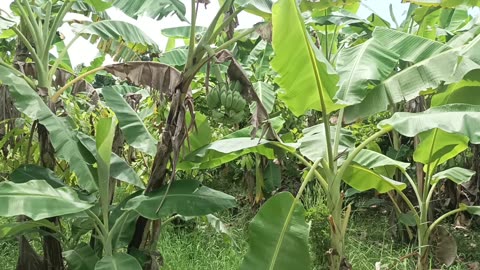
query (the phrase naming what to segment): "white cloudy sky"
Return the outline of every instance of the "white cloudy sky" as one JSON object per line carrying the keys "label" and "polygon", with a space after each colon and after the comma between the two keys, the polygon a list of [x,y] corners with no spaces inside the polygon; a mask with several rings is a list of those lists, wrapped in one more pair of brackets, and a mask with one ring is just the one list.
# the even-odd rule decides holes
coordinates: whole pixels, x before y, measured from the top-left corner
{"label": "white cloudy sky", "polygon": [[[158,43],[160,48],[164,48],[167,39],[161,35],[161,29],[166,28],[183,25],[188,25],[173,16],[157,21],[144,17],[134,20],[128,17],[114,7],[107,11],[111,18],[117,20],[122,20],[130,22],[138,26],[143,30],[154,40]],[[389,10],[390,3],[392,5],[397,21],[401,22],[405,16],[408,5],[402,4],[400,0],[364,0],[358,14],[362,17],[367,17],[374,11],[387,20],[391,21]],[[97,55],[97,51],[94,45],[83,39],[79,39],[72,47],[69,53],[74,66],[80,63],[89,63]],[[198,25],[207,26],[219,8],[218,1],[213,0],[206,9],[201,6],[199,11],[198,20]],[[260,18],[243,11],[239,16],[240,28],[246,28],[260,21]],[[8,10],[9,4],[14,0],[0,0],[0,9]],[[68,40],[72,35],[67,26],[60,29]],[[183,0],[187,8],[187,15],[191,12],[189,1]]]}

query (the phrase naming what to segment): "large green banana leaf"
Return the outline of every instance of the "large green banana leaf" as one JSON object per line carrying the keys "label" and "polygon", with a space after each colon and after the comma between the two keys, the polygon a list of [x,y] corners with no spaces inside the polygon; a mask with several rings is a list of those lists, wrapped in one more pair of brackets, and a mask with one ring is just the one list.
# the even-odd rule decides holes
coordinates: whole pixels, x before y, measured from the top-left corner
{"label": "large green banana leaf", "polygon": [[87,244],[83,242],[75,246],[74,250],[68,250],[62,253],[62,254],[66,261],[68,266],[68,270],[79,270],[94,269],[95,265],[99,259],[92,248]]}
{"label": "large green banana leaf", "polygon": [[[436,41],[410,34],[381,27],[375,29],[373,33],[373,43],[379,43],[380,46],[394,54],[397,54],[397,58],[412,63],[418,63],[425,60],[426,62],[419,66],[414,66],[411,72],[404,75],[399,74],[392,77],[392,85],[398,84],[402,82],[411,88],[416,87],[410,90],[402,85],[405,92],[409,91],[413,91],[413,97],[408,98],[416,97],[420,91],[425,90],[430,85],[421,85],[427,83],[420,80],[425,66],[432,70],[427,72],[435,72],[435,68],[441,69],[437,66],[430,67],[430,65],[437,64],[442,61],[442,56],[436,58],[436,61],[428,62],[428,59],[446,51],[454,51],[451,47]],[[380,111],[386,110],[390,102],[400,102],[403,98],[402,93],[398,94],[391,101],[389,90],[381,84],[372,90],[365,92],[367,88],[359,89],[354,88],[352,92],[359,92],[366,94],[357,98],[363,100],[360,104],[349,107],[346,110],[345,117],[348,122],[371,115]],[[410,77],[408,80],[404,79],[412,74],[417,76],[411,77],[418,81],[410,82]],[[372,65],[381,67],[383,64],[376,61],[371,61]],[[362,81],[364,77],[359,77],[354,74],[353,80]],[[450,55],[452,63],[459,56]],[[444,75],[446,79],[449,73],[437,73]],[[437,83],[433,80],[432,83]]]}
{"label": "large green banana leaf", "polygon": [[470,15],[467,8],[463,7],[458,7],[454,9],[441,9],[440,22],[440,26],[441,28],[447,30],[445,31],[455,32],[465,26],[471,19]]}
{"label": "large green banana leaf", "polygon": [[380,193],[384,193],[393,190],[402,190],[407,187],[405,183],[395,181],[391,179],[397,169],[405,171],[410,164],[392,159],[380,153],[363,148],[353,160],[353,164],[349,164],[344,174],[343,179],[347,184],[359,191],[364,191],[374,189]]}
{"label": "large green banana leaf", "polygon": [[97,153],[95,157],[97,162],[98,184],[100,204],[102,213],[108,214],[109,210],[108,210],[110,202],[110,190],[109,186],[110,182],[110,162],[112,151],[112,147],[115,134],[115,130],[116,126],[115,119],[111,118],[100,118],[97,123],[95,128],[96,136],[96,147]]}
{"label": "large green banana leaf", "polygon": [[157,150],[157,142],[150,133],[138,115],[126,101],[124,97],[117,91],[118,86],[107,86],[101,90],[107,106],[114,111],[119,123],[120,128],[127,142],[135,148],[152,156],[154,156]]}
{"label": "large green banana leaf", "polygon": [[138,190],[125,198],[121,201],[111,210],[109,218],[110,231],[112,242],[112,246],[114,249],[119,248],[127,247],[134,233],[135,232],[130,229],[135,226],[135,224],[139,216],[135,211],[127,211],[123,210],[127,202],[131,199],[143,194],[143,190]]}
{"label": "large green banana leaf", "polygon": [[[118,180],[126,183],[131,184],[140,188],[145,188],[144,184],[139,177],[135,171],[129,165],[124,159],[113,153],[111,157],[110,172],[110,176]],[[80,142],[92,155],[94,158],[97,154],[95,140],[89,136],[83,133],[79,132],[78,131],[77,136]]]}
{"label": "large green banana leaf", "polygon": [[[78,2],[78,1],[74,4],[78,5],[87,4],[94,8],[96,12],[103,12],[112,6],[113,5],[109,2],[108,2],[101,0],[85,0]],[[87,7],[84,8],[87,9]],[[85,3],[82,3],[83,2]]]}
{"label": "large green banana leaf", "polygon": [[56,232],[60,232],[60,228],[53,223],[47,220],[41,220],[37,221],[29,220],[28,221],[8,223],[0,225],[0,240],[12,239],[18,236],[25,236],[26,234],[40,230],[41,227],[47,228]]}
{"label": "large green banana leaf", "polygon": [[78,140],[74,131],[59,117],[57,117],[43,101],[41,97],[27,84],[25,80],[11,73],[9,69],[0,66],[0,82],[7,86],[14,100],[15,107],[24,114],[33,119],[38,119],[40,123],[46,127],[50,134],[50,139],[53,146],[58,157],[69,162],[70,167],[75,173],[77,177],[79,185],[87,191],[92,192],[97,189],[95,177],[87,164],[84,160],[84,152],[80,149]]}
{"label": "large green banana leaf", "polygon": [[[182,151],[182,155],[186,155],[197,149],[209,144],[212,140],[212,130],[209,123],[207,117],[199,112],[195,112],[195,124],[196,128],[195,128],[189,133],[188,137],[184,143]],[[187,113],[186,118],[186,122],[187,126],[191,126],[191,115]]]}
{"label": "large green banana leaf", "polygon": [[398,61],[398,55],[384,46],[373,38],[361,44],[354,47],[342,50],[338,55],[337,68],[340,78],[340,87],[335,97],[339,103],[350,105],[356,104],[362,101],[367,94],[372,82],[379,82],[384,80],[391,74]]}
{"label": "large green banana leaf", "polygon": [[147,16],[154,19],[159,20],[171,14],[177,15],[180,19],[184,21],[188,21],[185,16],[186,10],[185,6],[181,0],[113,0],[113,6],[117,7],[127,15],[136,19],[140,16]]}
{"label": "large green banana leaf", "polygon": [[77,193],[68,187],[64,187],[55,189],[43,180],[36,180],[18,184],[8,181],[0,183],[0,216],[8,217],[12,216],[23,215],[27,216],[34,220],[38,220],[55,216],[60,216],[68,214],[77,213],[91,208],[94,205],[79,199]]}
{"label": "large green banana leaf", "polygon": [[395,181],[374,171],[359,165],[355,164],[350,164],[344,172],[343,179],[345,183],[359,191],[364,191],[374,189],[380,193],[384,193],[393,190],[402,190],[406,188],[406,184],[404,183]]}
{"label": "large green banana leaf", "polygon": [[114,249],[127,247],[130,242],[134,234],[134,230],[131,229],[134,227],[139,216],[138,212],[132,211],[124,211],[122,215],[113,221],[109,221],[114,224],[109,232],[111,236],[112,242],[112,246]]}
{"label": "large green banana leaf", "polygon": [[240,269],[245,270],[257,269],[280,270],[306,270],[310,269],[310,257],[308,241],[308,226],[305,220],[305,211],[303,206],[289,192],[282,192],[269,199],[260,209],[252,221],[249,226],[249,248],[245,256]]}
{"label": "large green banana leaf", "polygon": [[54,188],[64,187],[65,185],[61,179],[56,176],[54,172],[47,168],[31,164],[26,164],[20,166],[12,172],[9,176],[9,180],[16,183],[24,183],[33,180],[44,180],[50,185]]}
{"label": "large green banana leaf", "polygon": [[440,129],[434,129],[419,134],[420,142],[414,152],[413,159],[417,162],[424,163],[424,171],[430,170],[430,174],[432,174],[437,166],[443,164],[450,159],[465,151],[468,147],[469,138],[461,134],[448,133]]}
{"label": "large green banana leaf", "polygon": [[90,23],[86,25],[80,24],[82,25],[74,24],[72,25],[77,34],[83,35],[88,34],[100,37],[104,40],[121,40],[128,43],[137,44],[147,45],[152,47],[155,51],[159,51],[158,46],[155,41],[148,36],[145,32],[136,26],[130,23],[122,21],[108,20],[102,20],[96,22]]}
{"label": "large green banana leaf", "polygon": [[8,13],[3,13],[1,18],[0,16],[0,33],[3,33],[3,30],[9,29],[11,27],[19,23],[19,17],[10,16]]}
{"label": "large green banana leaf", "polygon": [[164,64],[178,68],[183,66],[186,64],[188,56],[188,49],[182,48],[176,48],[169,51],[162,53],[159,57],[159,62],[163,64]]}
{"label": "large green banana leaf", "polygon": [[344,106],[333,103],[333,98],[337,90],[338,76],[332,67],[319,50],[314,44],[309,34],[306,30],[303,18],[300,13],[295,0],[280,0],[274,4],[272,21],[273,29],[273,46],[275,55],[271,63],[272,68],[277,72],[279,76],[276,81],[283,91],[279,96],[296,116],[302,115],[307,111],[312,109],[321,111],[324,103],[326,112],[329,113],[343,107]]}
{"label": "large green banana leaf", "polygon": [[[179,27],[166,28],[162,29],[161,32],[165,37],[177,39],[189,39],[190,37],[191,26],[177,26]],[[196,26],[195,29],[195,34],[198,35],[202,35],[206,32],[207,28],[202,26]]]}
{"label": "large green banana leaf", "polygon": [[207,145],[192,152],[186,156],[182,162],[178,164],[177,169],[187,170],[192,169],[202,169],[213,168],[238,158],[249,153],[258,153],[270,159],[275,159],[275,150],[290,151],[295,151],[296,146],[291,144],[283,144],[276,142],[266,140],[252,139],[249,137],[240,137],[238,138],[231,138],[215,141]]}
{"label": "large green banana leaf", "polygon": [[464,135],[469,138],[471,143],[477,144],[480,143],[480,129],[476,128],[480,126],[480,106],[469,105],[465,104],[450,104],[431,108],[421,113],[396,112],[391,118],[382,121],[377,125],[380,127],[390,126],[401,134],[408,137],[412,137],[422,132],[431,130],[437,128],[450,133],[455,133]]}
{"label": "large green banana leaf", "polygon": [[315,17],[311,17],[312,21],[314,21],[316,25],[334,25],[341,26],[355,24],[359,24],[370,25],[370,21],[367,20],[362,18],[356,14],[350,12],[344,9],[340,9],[340,10],[329,13],[328,14],[327,16]]}
{"label": "large green banana leaf", "polygon": [[445,91],[440,93],[436,94],[432,97],[431,104],[432,107],[437,106],[453,103],[462,103],[474,105],[480,105],[480,70],[475,70],[466,75],[464,79],[460,82],[449,85]]}
{"label": "large green banana leaf", "polygon": [[402,171],[405,171],[410,165],[409,163],[401,162],[393,159],[380,153],[366,149],[362,149],[358,154],[353,161],[358,164],[367,168],[372,169],[377,173],[391,178],[394,174],[397,168]]}
{"label": "large green banana leaf", "polygon": [[170,184],[170,188],[164,187],[157,191],[148,194],[135,197],[131,199],[126,203],[125,210],[133,210],[143,216],[150,219],[157,219],[169,216],[176,213],[185,216],[202,216],[233,207],[236,205],[235,198],[227,194],[209,188],[200,184],[200,182],[193,180],[179,180]]}
{"label": "large green banana leaf", "polygon": [[433,183],[437,182],[442,179],[448,179],[456,183],[456,184],[460,184],[464,183],[468,181],[474,176],[476,172],[471,170],[459,167],[453,167],[435,174],[432,178]]}
{"label": "large green banana leaf", "polygon": [[386,49],[398,55],[399,59],[413,63],[417,63],[444,51],[451,49],[453,48],[440,42],[421,37],[416,35],[382,27],[377,27],[373,33],[373,39]]}
{"label": "large green banana leaf", "polygon": [[471,71],[480,69],[480,36],[478,36],[468,44],[461,47],[444,51],[436,54],[405,69],[389,78],[369,92],[362,102],[353,106],[346,108],[346,121],[352,121],[359,118],[363,118],[388,109],[389,105],[407,100],[408,101],[419,96],[422,91],[438,87],[442,84],[450,84],[462,80],[465,75]]}
{"label": "large green banana leaf", "polygon": [[[437,166],[442,164],[466,150],[468,146],[469,139],[463,135],[448,133],[439,129],[424,132],[419,134],[421,142],[415,150],[413,157],[415,161],[425,164],[424,171],[430,170],[430,174],[434,173]],[[449,85],[445,91],[433,96],[431,102],[432,107],[455,103],[461,103],[475,105],[480,105],[480,82],[476,80],[480,73],[480,69],[469,73],[461,82]]]}
{"label": "large green banana leaf", "polygon": [[244,8],[245,11],[250,13],[261,17],[265,19],[270,19],[272,15],[272,10],[273,2],[275,1],[269,0],[238,0],[234,1],[235,5]]}
{"label": "large green banana leaf", "polygon": [[471,214],[480,216],[480,206],[469,206],[462,203],[459,206],[459,208],[465,210]]}
{"label": "large green banana leaf", "polygon": [[[298,141],[300,144],[299,150],[303,156],[307,157],[309,160],[314,161],[320,159],[327,159],[327,143],[326,139],[324,125],[320,124],[304,129],[303,132],[304,136]],[[346,129],[341,129],[341,133],[338,152],[342,153],[349,150],[354,148],[355,143],[355,139],[353,136],[351,131]],[[336,127],[331,127],[331,142],[333,145],[336,131]]]}
{"label": "large green banana leaf", "polygon": [[[221,139],[203,146],[187,154],[177,166],[177,169],[185,170],[196,169],[204,169],[213,168],[238,158],[249,153],[257,153],[265,156],[270,159],[275,159],[275,151],[283,151],[290,152],[294,151],[299,146],[295,144],[282,144],[277,142],[259,139],[263,135],[263,130],[268,127],[257,130],[256,138],[252,140],[251,135],[254,126],[249,126],[234,132]],[[268,120],[273,129],[277,132],[282,128],[285,121],[280,117],[276,117]]]}

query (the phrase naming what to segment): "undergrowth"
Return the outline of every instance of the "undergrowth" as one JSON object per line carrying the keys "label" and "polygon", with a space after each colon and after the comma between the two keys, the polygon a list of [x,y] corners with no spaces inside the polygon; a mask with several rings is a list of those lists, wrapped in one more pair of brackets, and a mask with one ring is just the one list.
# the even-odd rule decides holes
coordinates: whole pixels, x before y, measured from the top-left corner
{"label": "undergrowth", "polygon": [[[229,230],[229,235],[221,234],[205,222],[195,221],[167,224],[163,227],[159,246],[164,262],[163,270],[207,270],[220,269],[233,270],[238,269],[247,250],[247,225],[253,214],[248,205],[234,211],[227,211],[218,215]],[[364,209],[360,208],[353,211],[349,227],[346,248],[349,261],[355,270],[370,270],[374,269],[389,270],[410,270],[415,269],[415,248],[392,239],[388,220],[389,214],[378,209]],[[480,259],[478,243],[480,243],[480,234],[477,229],[473,230],[452,230],[453,234],[457,240],[459,252],[458,259],[451,267],[442,269],[459,270],[470,270]],[[14,270],[18,253],[16,239],[0,241],[0,254],[1,270]],[[312,258],[315,263],[314,270],[326,269],[326,265],[318,265],[325,260],[316,260],[312,252]],[[14,220],[10,219],[0,218],[0,225]],[[382,268],[376,268],[377,263]]]}

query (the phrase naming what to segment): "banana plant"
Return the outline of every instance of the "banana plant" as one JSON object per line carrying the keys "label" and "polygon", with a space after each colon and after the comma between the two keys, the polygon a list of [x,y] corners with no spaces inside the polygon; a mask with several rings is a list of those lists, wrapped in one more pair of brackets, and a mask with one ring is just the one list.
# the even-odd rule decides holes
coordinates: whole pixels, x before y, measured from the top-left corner
{"label": "banana plant", "polygon": [[[22,98],[22,93],[11,93],[16,91],[15,86],[6,83],[6,76],[21,77],[28,83],[30,90],[23,93],[28,95],[30,91],[38,93],[45,99],[39,104],[24,106],[22,112],[30,116],[35,120],[39,119],[41,114],[50,116],[48,111],[55,107],[49,98],[54,90],[52,82],[57,73],[57,69],[71,44],[64,46],[57,59],[50,63],[50,50],[56,42],[57,30],[63,23],[64,17],[75,3],[74,1],[56,2],[38,2],[21,0],[12,2],[11,8],[14,13],[2,15],[2,24],[7,26],[1,30],[10,31],[15,33],[20,48],[26,48],[22,51],[27,57],[17,59],[15,65],[21,67],[29,56],[33,62],[35,69],[34,81],[13,67],[15,66],[4,61],[0,61],[0,65],[4,70],[2,74],[2,83],[8,86],[12,96],[16,96],[16,103]],[[88,191],[92,191],[96,189],[93,175],[82,160],[80,149],[76,146],[77,142],[73,137],[69,127],[65,127],[64,123],[59,122],[54,116],[40,119],[38,126],[38,131],[40,146],[40,154],[42,165],[53,170],[56,164],[54,155],[55,149],[60,158],[69,161],[72,169],[78,176],[82,186]],[[62,269],[61,243],[55,238],[47,234],[44,238],[44,261],[46,269]],[[20,253],[19,265],[25,266],[34,262],[26,258],[24,249]],[[120,22],[121,26],[117,25],[113,27],[133,30],[133,26]],[[68,136],[49,136],[58,132],[67,132]],[[92,33],[98,33],[102,29],[96,28]],[[95,24],[90,30],[105,23]],[[55,217],[51,217],[52,222],[58,222]],[[30,267],[37,268],[41,266],[35,265]],[[20,246],[27,246],[28,242]]]}
{"label": "banana plant", "polygon": [[[391,30],[376,28],[371,39],[366,42],[341,52],[337,64],[338,76],[335,70],[322,54],[306,30],[303,18],[295,1],[281,0],[273,5],[272,21],[273,27],[273,47],[275,54],[271,64],[279,76],[276,81],[284,91],[279,97],[295,115],[302,115],[309,110],[320,110],[322,117],[322,124],[304,131],[304,138],[300,140],[299,154],[295,153],[298,159],[309,167],[313,166],[306,158],[316,162],[320,161],[319,169],[312,171],[325,191],[330,214],[331,248],[329,252],[330,269],[349,269],[350,265],[345,257],[344,241],[351,209],[348,205],[344,212],[341,185],[342,181],[361,191],[375,189],[379,192],[397,191],[403,197],[407,197],[401,192],[407,184],[390,179],[391,173],[386,174],[381,171],[405,170],[408,164],[389,159],[381,154],[363,149],[376,139],[394,130],[405,136],[400,126],[383,124],[379,131],[355,147],[347,142],[347,133],[342,127],[344,117],[369,115],[374,112],[386,110],[390,104],[414,97],[429,87],[436,87],[441,80],[449,83],[461,80],[469,71],[478,69],[478,60],[472,54],[477,50],[478,38],[454,48],[436,42]],[[308,269],[308,260],[299,260],[296,266],[281,264],[282,252],[300,250],[305,250],[305,237],[294,244],[286,237],[294,235],[298,224],[288,215],[276,225],[283,229],[278,231],[263,229],[263,233],[272,239],[263,243],[252,239],[243,265],[244,269],[252,268],[252,262],[258,263],[256,267],[272,269]],[[439,79],[415,78],[415,74],[423,73],[424,68],[432,69],[436,66],[427,63],[440,59],[438,55],[449,55],[454,62],[463,59],[472,64],[458,69],[454,72],[428,73],[440,75]],[[266,217],[270,211],[282,212],[288,203],[275,202],[274,197],[262,207],[252,223],[252,235],[261,235],[256,231],[262,229],[267,222]],[[384,97],[372,93],[371,84],[380,82],[378,87],[385,91],[386,105],[380,109],[378,99]],[[404,60],[417,63],[396,74],[392,73],[400,60]],[[330,113],[339,110],[337,125],[332,127],[329,120]],[[268,251],[268,264],[264,265],[258,259],[257,253],[266,255]],[[454,110],[464,113],[478,109],[458,106]],[[412,76],[414,83],[401,87],[397,86],[410,80]],[[444,126],[439,122],[433,121],[431,125]],[[296,205],[298,201],[291,200],[288,205]],[[371,101],[366,102],[369,95],[373,95]],[[406,47],[411,47],[415,53],[411,53]],[[383,39],[385,43],[376,43]],[[400,40],[409,40],[406,44]]]}
{"label": "banana plant", "polygon": [[[13,64],[0,60],[0,65],[2,69],[2,84],[7,87],[15,101],[16,107],[35,121],[39,121],[38,130],[42,165],[51,169],[55,167],[55,151],[58,158],[68,161],[70,168],[78,177],[79,185],[88,192],[93,192],[98,189],[96,175],[91,172],[93,168],[84,161],[85,155],[85,149],[73,129],[53,113],[56,97],[53,79],[58,80],[59,66],[65,67],[63,61],[69,48],[80,36],[85,34],[94,35],[101,38],[141,44],[155,48],[156,44],[139,29],[128,23],[104,20],[81,26],[73,40],[59,51],[59,57],[52,60],[49,51],[58,42],[57,35],[57,29],[62,25],[66,13],[73,9],[78,10],[86,7],[91,11],[101,12],[106,8],[97,1],[92,2],[62,1],[64,2],[18,0],[12,3],[11,7],[13,14],[2,13],[1,22],[3,31],[13,32],[21,48],[26,48],[23,55],[32,59],[34,67],[33,79],[15,69]],[[44,261],[46,269],[63,269],[60,242],[48,234],[45,238],[44,253]],[[20,253],[19,266],[31,268],[41,268],[37,265],[26,266],[35,260],[25,260],[26,256],[22,249]],[[15,65],[19,65],[22,71],[25,64],[17,59]],[[127,176],[124,171],[118,171],[120,178]],[[138,176],[134,176],[130,180],[138,180]],[[2,87],[2,92],[7,88]],[[121,164],[117,158],[117,164]]]}
{"label": "banana plant", "polygon": [[[418,270],[430,269],[430,243],[432,234],[440,223],[449,217],[463,211],[478,215],[480,206],[475,206],[460,204],[459,208],[450,211],[430,222],[427,217],[431,202],[437,186],[444,179],[460,184],[467,182],[476,173],[471,170],[455,167],[439,171],[440,166],[467,149],[468,142],[477,145],[480,141],[477,133],[468,128],[477,125],[480,110],[478,106],[463,104],[446,104],[438,107],[434,107],[422,113],[415,114],[411,113],[396,113],[389,119],[379,123],[380,127],[390,126],[404,136],[412,137],[420,134],[422,139],[421,143],[414,153],[414,161],[424,164],[425,176],[424,181],[414,181],[405,170],[401,170],[413,189],[418,206],[418,209],[404,193],[401,197],[409,207],[410,213],[414,218],[417,229],[418,249],[419,254],[417,266]],[[430,130],[434,136],[428,136]]]}

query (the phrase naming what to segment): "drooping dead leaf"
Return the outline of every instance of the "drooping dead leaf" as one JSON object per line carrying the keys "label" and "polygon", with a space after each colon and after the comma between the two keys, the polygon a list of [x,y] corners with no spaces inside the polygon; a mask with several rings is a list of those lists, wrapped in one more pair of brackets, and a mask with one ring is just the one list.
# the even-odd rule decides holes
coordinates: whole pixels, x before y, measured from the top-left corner
{"label": "drooping dead leaf", "polygon": [[170,97],[174,92],[175,89],[179,84],[181,80],[181,73],[176,69],[170,66],[156,62],[129,62],[125,63],[121,63],[105,66],[105,70],[113,75],[124,79],[133,84],[140,87],[149,87],[157,90],[161,93]]}
{"label": "drooping dead leaf", "polygon": [[[256,108],[254,113],[253,113],[251,122],[253,127],[251,134],[253,139],[256,135],[257,131],[269,117],[267,111],[254,89],[252,84],[249,79],[248,76],[240,64],[233,56],[230,52],[226,50],[222,50],[216,55],[218,63],[222,63],[230,61],[227,73],[231,81],[236,81],[240,82],[242,86],[242,90],[241,94],[247,101],[252,102],[256,102]],[[273,135],[267,133],[267,139],[275,139]]]}
{"label": "drooping dead leaf", "polygon": [[[238,18],[236,15],[225,28],[226,29],[224,29],[227,36],[228,41],[229,40],[233,38],[235,30],[235,28],[239,26]],[[233,5],[225,12],[225,16],[224,20],[225,20],[233,14],[234,14],[235,10],[235,8]]]}
{"label": "drooping dead leaf", "polygon": [[440,264],[448,266],[452,265],[456,258],[457,254],[457,244],[455,238],[450,234],[448,230],[441,226],[437,226],[434,230],[431,236],[431,243],[436,261]]}
{"label": "drooping dead leaf", "polygon": [[480,263],[478,262],[475,262],[467,264],[468,270],[480,270]]}
{"label": "drooping dead leaf", "polygon": [[257,29],[256,31],[262,39],[263,40],[269,42],[267,43],[271,43],[272,41],[272,23],[270,22],[268,23],[261,23],[261,24]]}

